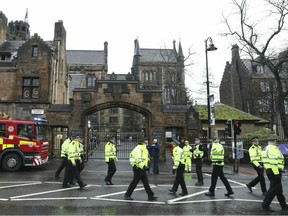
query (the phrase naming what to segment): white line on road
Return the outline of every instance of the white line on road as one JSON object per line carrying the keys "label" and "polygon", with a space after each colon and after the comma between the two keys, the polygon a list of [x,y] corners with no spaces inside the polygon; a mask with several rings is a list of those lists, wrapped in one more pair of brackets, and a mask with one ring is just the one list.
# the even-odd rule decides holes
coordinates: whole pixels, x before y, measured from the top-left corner
{"label": "white line on road", "polygon": [[[107,197],[115,195],[123,194],[127,192],[125,191],[121,191],[119,192],[113,193],[101,195],[99,196],[95,196],[95,198],[100,198]],[[138,191],[146,189],[142,187],[142,188],[135,189],[134,191]],[[149,186],[152,188],[157,187],[155,186]]]}
{"label": "white line on road", "polygon": [[0,189],[12,188],[16,187],[20,187],[33,185],[42,184],[42,182],[36,182],[32,183],[21,184],[13,185],[9,185],[0,187]]}
{"label": "white line on road", "polygon": [[53,197],[55,198],[25,198],[21,199],[23,198],[17,199],[11,199],[11,201],[32,201],[36,200],[38,201],[42,200],[40,201],[47,200],[86,200],[89,198],[85,197],[61,197],[57,198]]}
{"label": "white line on road", "polygon": [[207,192],[207,190],[203,191],[201,191],[196,193],[185,195],[187,196],[182,196],[174,199],[168,200],[167,199],[167,203],[171,203],[176,202],[180,200],[186,199],[192,197],[202,194],[205,194],[203,193]]}
{"label": "white line on road", "polygon": [[144,204],[142,203],[155,204],[165,204],[163,205],[167,204],[165,202],[153,201],[143,201],[133,200],[117,199],[99,198],[101,197],[92,197],[89,199],[102,200],[107,201],[122,202],[136,203],[140,203]]}
{"label": "white line on road", "polygon": [[207,202],[205,203],[212,202],[216,202],[229,201],[233,201],[233,199],[212,199],[210,200],[200,200],[188,201],[172,202],[168,202],[167,200],[167,204],[179,204],[194,203],[203,203]]}
{"label": "white line on road", "polygon": [[[78,186],[76,187],[64,188],[60,189],[47,191],[36,193],[27,194],[18,196],[10,197],[10,199],[17,199],[25,197],[40,195],[45,194],[59,192],[69,190],[77,189],[79,188]],[[85,186],[88,187],[90,187],[90,185]]]}

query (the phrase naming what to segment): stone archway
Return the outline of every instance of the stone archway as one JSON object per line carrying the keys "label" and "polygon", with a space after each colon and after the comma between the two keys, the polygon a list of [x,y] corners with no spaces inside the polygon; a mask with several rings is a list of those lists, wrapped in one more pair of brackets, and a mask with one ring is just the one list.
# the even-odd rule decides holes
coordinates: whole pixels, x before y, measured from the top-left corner
{"label": "stone archway", "polygon": [[[98,104],[83,111],[81,117],[86,123],[82,124],[84,126],[83,137],[86,149],[87,157],[88,158],[104,159],[104,151],[105,145],[109,139],[110,136],[114,136],[116,139],[116,143],[118,159],[128,159],[131,151],[136,146],[139,139],[147,138],[148,140],[152,140],[151,131],[151,122],[152,115],[150,111],[144,108],[137,105],[125,102],[118,102],[112,101],[107,103]],[[133,133],[133,139],[131,136],[131,140],[122,139],[126,136],[123,134],[130,134],[126,131],[125,133],[119,131],[115,132],[107,131],[103,131],[89,132],[88,124],[87,124],[89,114],[96,112],[107,109],[116,108],[114,107],[127,109],[142,114],[146,119],[145,132],[140,132],[137,134]],[[91,143],[91,134],[95,135],[96,141],[95,145]]]}

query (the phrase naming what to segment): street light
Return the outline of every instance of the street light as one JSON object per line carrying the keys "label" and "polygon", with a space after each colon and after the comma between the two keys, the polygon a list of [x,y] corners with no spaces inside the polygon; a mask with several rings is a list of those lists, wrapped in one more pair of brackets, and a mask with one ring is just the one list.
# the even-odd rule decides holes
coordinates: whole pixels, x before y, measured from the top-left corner
{"label": "street light", "polygon": [[[208,51],[214,51],[218,49],[214,46],[213,41],[211,37],[208,37],[205,41],[205,46],[206,64],[206,70],[207,92],[207,102],[208,120],[208,139],[211,139],[211,119],[210,102],[210,91],[209,80],[208,63]],[[209,42],[209,44],[206,43]]]}

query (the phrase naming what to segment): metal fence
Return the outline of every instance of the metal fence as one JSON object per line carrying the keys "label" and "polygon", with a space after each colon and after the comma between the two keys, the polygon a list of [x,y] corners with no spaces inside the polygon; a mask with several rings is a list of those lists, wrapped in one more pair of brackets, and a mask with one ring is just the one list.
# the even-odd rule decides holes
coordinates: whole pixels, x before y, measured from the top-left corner
{"label": "metal fence", "polygon": [[137,144],[139,140],[144,138],[144,135],[141,133],[115,133],[113,134],[105,132],[101,132],[99,133],[94,133],[89,140],[87,153],[88,159],[104,159],[105,157],[105,146],[108,141],[109,141],[110,137],[114,136],[116,139],[117,158],[120,159],[129,159],[129,156],[131,152],[135,147]]}

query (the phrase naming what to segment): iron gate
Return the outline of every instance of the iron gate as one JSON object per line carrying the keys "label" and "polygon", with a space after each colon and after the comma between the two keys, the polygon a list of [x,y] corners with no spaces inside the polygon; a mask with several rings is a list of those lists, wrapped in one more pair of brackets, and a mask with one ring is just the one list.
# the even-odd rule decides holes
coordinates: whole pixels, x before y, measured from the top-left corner
{"label": "iron gate", "polygon": [[89,134],[88,147],[88,159],[103,159],[104,161],[105,155],[105,146],[106,144],[113,135],[116,139],[117,158],[120,159],[129,159],[129,156],[131,152],[137,144],[139,140],[144,138],[144,134],[143,132],[135,133],[136,132],[130,133],[120,133],[114,132],[116,133],[102,132],[93,132],[93,134]]}

